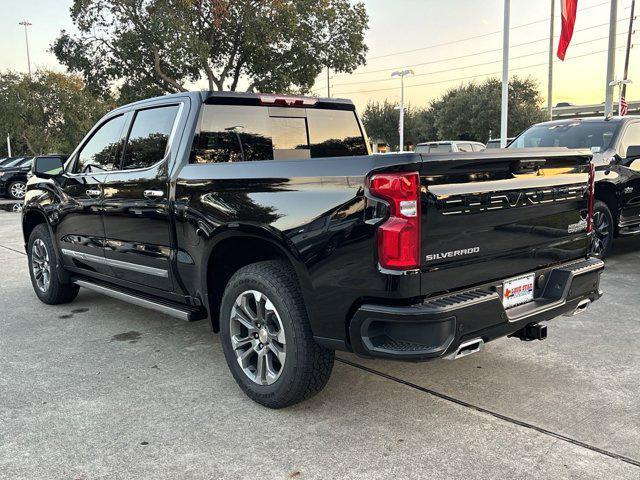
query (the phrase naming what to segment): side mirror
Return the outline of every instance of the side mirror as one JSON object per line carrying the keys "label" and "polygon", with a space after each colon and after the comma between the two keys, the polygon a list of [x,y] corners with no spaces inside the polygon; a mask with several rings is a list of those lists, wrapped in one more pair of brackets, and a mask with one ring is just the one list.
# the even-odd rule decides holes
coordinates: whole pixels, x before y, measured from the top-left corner
{"label": "side mirror", "polygon": [[52,157],[36,157],[33,162],[31,171],[36,176],[40,178],[52,178],[58,176],[63,172],[64,166],[62,158],[50,156]]}
{"label": "side mirror", "polygon": [[640,145],[632,145],[627,148],[626,159],[628,160],[632,160],[640,158]]}

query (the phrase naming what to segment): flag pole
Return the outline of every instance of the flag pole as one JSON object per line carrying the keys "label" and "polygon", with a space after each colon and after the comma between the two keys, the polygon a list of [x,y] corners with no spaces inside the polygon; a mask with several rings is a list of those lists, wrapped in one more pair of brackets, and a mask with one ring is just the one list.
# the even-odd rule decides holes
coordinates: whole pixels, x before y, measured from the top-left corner
{"label": "flag pole", "polygon": [[[628,79],[628,74],[630,54],[631,44],[633,31],[634,17],[635,4],[635,0],[632,0],[628,33],[627,37],[627,41],[625,61],[624,69],[623,80],[624,81]],[[621,87],[621,99],[624,98],[626,99],[626,89],[627,83],[625,82]]]}
{"label": "flag pole", "polygon": [[548,111],[549,119],[552,120],[553,118],[553,74],[554,40],[555,0],[551,0],[550,30],[549,39],[549,46],[548,69],[548,91],[547,95]]}
{"label": "flag pole", "polygon": [[503,58],[502,81],[501,119],[501,129],[500,148],[506,148],[508,133],[508,98],[509,76],[509,39],[510,17],[510,0],[504,0],[504,15],[503,38]]}
{"label": "flag pole", "polygon": [[613,98],[614,88],[611,83],[614,82],[615,68],[616,32],[617,20],[617,12],[618,0],[611,0],[609,37],[606,82],[605,107],[604,111],[605,117],[613,113]]}

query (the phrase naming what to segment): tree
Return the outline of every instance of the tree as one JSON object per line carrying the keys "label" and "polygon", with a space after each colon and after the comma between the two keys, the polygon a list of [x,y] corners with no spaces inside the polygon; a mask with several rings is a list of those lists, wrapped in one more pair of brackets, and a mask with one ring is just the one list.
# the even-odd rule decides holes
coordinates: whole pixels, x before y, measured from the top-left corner
{"label": "tree", "polygon": [[[464,84],[449,90],[443,95],[422,109],[410,107],[405,109],[405,143],[415,145],[421,142],[443,140],[467,140],[485,142],[489,139],[489,131],[495,137],[500,135],[501,83],[499,79],[489,79],[483,82]],[[509,87],[509,135],[514,136],[531,125],[546,120],[546,114],[542,109],[542,103],[536,82],[531,78],[523,79],[512,77]],[[371,140],[384,140],[393,151],[398,148],[399,138],[398,125],[400,117],[395,105],[385,100],[384,102],[369,102],[363,114],[363,122]]]}
{"label": "tree", "polygon": [[[437,131],[438,139],[455,140],[469,140],[486,142],[491,131],[493,137],[500,137],[501,87],[501,81],[493,78],[480,83],[471,83],[457,87],[448,91],[439,99],[431,103],[430,108],[435,113],[435,127]],[[516,135],[533,124],[546,120],[546,115],[542,108],[542,102],[538,89],[537,83],[531,78],[522,79],[514,77],[510,80],[509,87],[508,131],[510,136]]]}
{"label": "tree", "polygon": [[[398,150],[399,142],[399,111],[396,105],[385,100],[384,102],[369,102],[364,111],[362,117],[364,125],[370,140],[385,141],[391,150]],[[435,122],[433,109],[422,109],[406,106],[404,120],[405,136],[404,134],[405,147],[436,138],[437,134],[434,124]]]}
{"label": "tree", "polygon": [[363,3],[351,4],[350,0],[74,0],[70,13],[79,33],[75,36],[63,31],[51,47],[59,61],[71,71],[82,74],[89,87],[96,92],[106,93],[115,84],[121,85],[121,95],[125,101],[161,93],[185,91],[190,83],[206,78],[210,90],[238,90],[244,79],[248,90],[265,92],[294,91],[307,92],[323,69],[328,67],[337,72],[351,72],[365,62],[364,32],[368,27],[368,17]]}
{"label": "tree", "polygon": [[[12,154],[17,155],[34,155],[48,153],[70,153],[96,121],[114,106],[111,100],[98,99],[85,90],[82,79],[76,75],[71,75],[47,71],[37,71],[31,79],[28,75],[9,72],[0,74],[0,136],[4,139],[8,133],[12,142]],[[6,145],[2,142],[0,154],[7,154]]]}
{"label": "tree", "polygon": [[399,133],[398,129],[399,121],[399,112],[396,110],[395,105],[385,100],[383,103],[370,101],[367,105],[362,115],[362,120],[369,138],[371,141],[385,141],[392,150],[396,149],[399,143]]}

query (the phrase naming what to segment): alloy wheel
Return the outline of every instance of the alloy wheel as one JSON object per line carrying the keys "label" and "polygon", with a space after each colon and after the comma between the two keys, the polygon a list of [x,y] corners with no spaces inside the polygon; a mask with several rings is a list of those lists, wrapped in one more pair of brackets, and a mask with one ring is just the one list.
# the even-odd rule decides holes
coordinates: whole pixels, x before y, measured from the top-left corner
{"label": "alloy wheel", "polygon": [[12,184],[10,188],[10,193],[12,197],[18,199],[22,199],[25,197],[26,193],[26,184],[21,182],[17,182],[13,184]]}
{"label": "alloy wheel", "polygon": [[591,249],[591,253],[595,255],[601,255],[606,251],[610,241],[610,232],[611,226],[606,215],[600,211],[596,211],[593,215],[593,231]]}
{"label": "alloy wheel", "polygon": [[51,276],[51,269],[49,255],[45,244],[39,237],[32,244],[31,258],[32,268],[35,281],[38,289],[43,292],[46,292],[49,288]]}
{"label": "alloy wheel", "polygon": [[257,384],[262,385],[272,385],[280,376],[284,367],[286,356],[286,339],[284,329],[279,314],[271,301],[263,293],[253,290],[246,290],[236,298],[230,314],[230,334],[232,347],[237,359],[238,363],[247,377]]}

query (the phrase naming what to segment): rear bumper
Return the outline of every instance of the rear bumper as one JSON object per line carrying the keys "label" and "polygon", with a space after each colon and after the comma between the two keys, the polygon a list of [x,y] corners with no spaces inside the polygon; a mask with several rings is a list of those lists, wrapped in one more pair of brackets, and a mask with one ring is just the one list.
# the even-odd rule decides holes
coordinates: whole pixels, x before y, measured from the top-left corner
{"label": "rear bumper", "polygon": [[549,320],[563,314],[571,314],[584,308],[587,304],[600,298],[599,282],[604,263],[598,259],[592,258],[586,260],[574,261],[550,268],[536,271],[536,286],[532,302],[505,310],[502,304],[502,281],[490,283],[473,288],[429,299],[419,304],[408,306],[395,306],[371,304],[362,305],[353,315],[349,328],[352,350],[362,356],[417,361],[441,357],[456,351],[459,346],[474,339],[480,339],[485,342],[516,333],[530,324]]}

